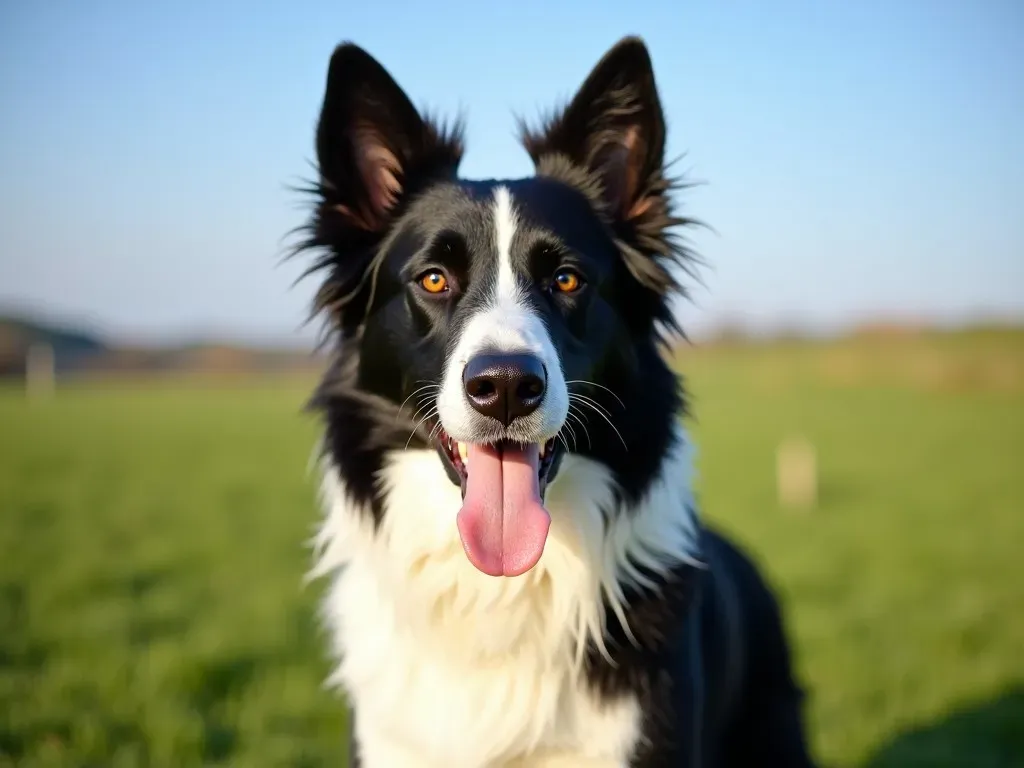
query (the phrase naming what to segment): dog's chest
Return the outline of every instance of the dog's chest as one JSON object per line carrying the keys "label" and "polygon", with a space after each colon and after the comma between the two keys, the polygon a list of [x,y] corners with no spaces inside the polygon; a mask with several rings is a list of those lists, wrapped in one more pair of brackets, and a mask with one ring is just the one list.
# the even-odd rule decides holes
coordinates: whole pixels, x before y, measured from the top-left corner
{"label": "dog's chest", "polygon": [[493,625],[508,613],[508,607],[473,613],[473,619],[440,621],[427,630],[423,623],[412,629],[397,619],[400,609],[367,583],[355,562],[339,578],[330,598],[330,608],[344,617],[338,636],[342,661],[337,676],[358,706],[357,733],[367,768],[383,764],[397,768],[407,754],[414,765],[459,768],[504,768],[553,765],[572,766],[623,766],[639,735],[639,707],[631,697],[608,703],[593,695],[579,675],[573,675],[572,655],[552,654],[552,637],[546,636],[542,626],[521,636],[507,651],[481,654],[483,644],[498,644],[501,630]]}
{"label": "dog's chest", "polygon": [[389,491],[387,509],[379,529],[349,503],[333,471],[325,471],[323,493],[327,514],[319,539],[318,574],[333,574],[323,611],[340,662],[332,679],[344,687],[356,709],[357,736],[365,768],[622,768],[641,737],[641,708],[631,695],[609,702],[589,690],[576,653],[577,645],[602,636],[604,595],[617,593],[616,579],[621,563],[686,551],[689,521],[665,513],[688,508],[665,488],[650,506],[609,520],[604,510],[614,509],[615,499],[609,470],[595,462],[568,456],[545,501],[553,522],[541,563],[527,574],[513,579],[495,578],[479,573],[467,560],[453,519],[462,495],[443,475],[434,450],[397,453],[380,476]]}

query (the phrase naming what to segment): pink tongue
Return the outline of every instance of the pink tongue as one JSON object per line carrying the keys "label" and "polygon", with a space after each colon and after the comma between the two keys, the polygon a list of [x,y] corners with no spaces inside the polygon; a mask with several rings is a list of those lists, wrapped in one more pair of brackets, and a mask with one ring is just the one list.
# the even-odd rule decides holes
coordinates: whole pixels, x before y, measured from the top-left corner
{"label": "pink tongue", "polygon": [[468,475],[463,506],[456,519],[466,555],[475,567],[491,576],[517,576],[531,569],[543,554],[551,517],[541,504],[538,475],[540,458],[537,445],[505,447],[499,453],[494,447],[472,444],[468,446]]}

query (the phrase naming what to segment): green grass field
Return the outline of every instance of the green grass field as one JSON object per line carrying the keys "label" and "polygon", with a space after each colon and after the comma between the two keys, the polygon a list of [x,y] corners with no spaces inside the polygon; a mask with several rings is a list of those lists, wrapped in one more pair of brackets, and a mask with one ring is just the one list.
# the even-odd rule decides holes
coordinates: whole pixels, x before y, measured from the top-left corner
{"label": "green grass field", "polygon": [[[21,389],[0,390],[0,766],[344,766],[343,709],[321,683],[327,668],[314,614],[318,587],[301,585],[317,513],[307,469],[316,425],[299,410],[310,382],[83,384],[64,388],[49,402],[27,402]],[[798,671],[810,690],[808,711],[815,752],[830,766],[952,766],[976,768],[1024,766],[1024,333],[992,332],[949,336],[688,350],[681,359],[692,389],[705,516],[721,524],[755,553],[782,594],[796,647]],[[774,451],[780,440],[795,433],[811,439],[819,451],[820,504],[806,513],[780,509],[774,498]]]}

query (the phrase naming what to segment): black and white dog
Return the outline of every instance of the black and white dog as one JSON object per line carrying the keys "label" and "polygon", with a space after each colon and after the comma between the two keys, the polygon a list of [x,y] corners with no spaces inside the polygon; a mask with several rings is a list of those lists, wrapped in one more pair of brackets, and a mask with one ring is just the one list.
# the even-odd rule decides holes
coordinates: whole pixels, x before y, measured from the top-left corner
{"label": "black and white dog", "polygon": [[605,54],[567,107],[538,129],[522,129],[537,175],[521,180],[471,181],[458,178],[462,131],[424,118],[383,67],[355,44],[340,45],[332,54],[316,139],[319,179],[312,189],[316,207],[300,250],[318,251],[312,270],[324,277],[314,307],[328,318],[336,354],[313,402],[324,417],[323,500],[326,510],[313,573],[331,576],[324,611],[338,661],[334,678],[352,702],[357,759],[368,768],[615,768],[649,766],[808,766],[799,702],[777,605],[751,563],[697,519],[691,485],[692,446],[682,426],[684,390],[662,353],[674,325],[669,303],[692,259],[673,231],[692,222],[673,213],[664,156],[665,126],[648,50],[638,38],[625,38]]}

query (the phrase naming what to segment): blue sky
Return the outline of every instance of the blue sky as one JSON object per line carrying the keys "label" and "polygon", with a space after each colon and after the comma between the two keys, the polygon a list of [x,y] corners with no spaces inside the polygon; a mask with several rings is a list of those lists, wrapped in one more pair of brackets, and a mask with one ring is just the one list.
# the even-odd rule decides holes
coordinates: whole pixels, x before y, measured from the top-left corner
{"label": "blue sky", "polygon": [[513,114],[533,115],[568,97],[606,49],[625,33],[641,34],[650,46],[670,127],[670,154],[687,153],[681,167],[706,183],[684,198],[687,210],[715,227],[693,237],[708,266],[683,317],[693,328],[726,317],[757,323],[840,324],[878,315],[954,319],[979,313],[1024,315],[1024,5],[1018,0],[870,0],[863,2],[567,2],[466,3],[239,2],[115,2],[108,0],[12,1],[0,6],[0,304],[43,308],[122,336],[160,338],[202,333],[283,339],[299,331],[313,285],[291,286],[302,265],[278,265],[284,235],[304,214],[287,185],[309,175],[315,123],[329,55],[339,40],[353,39],[380,59],[420,106],[467,115],[469,144],[463,174],[496,177],[529,174],[527,158],[515,141]]}

